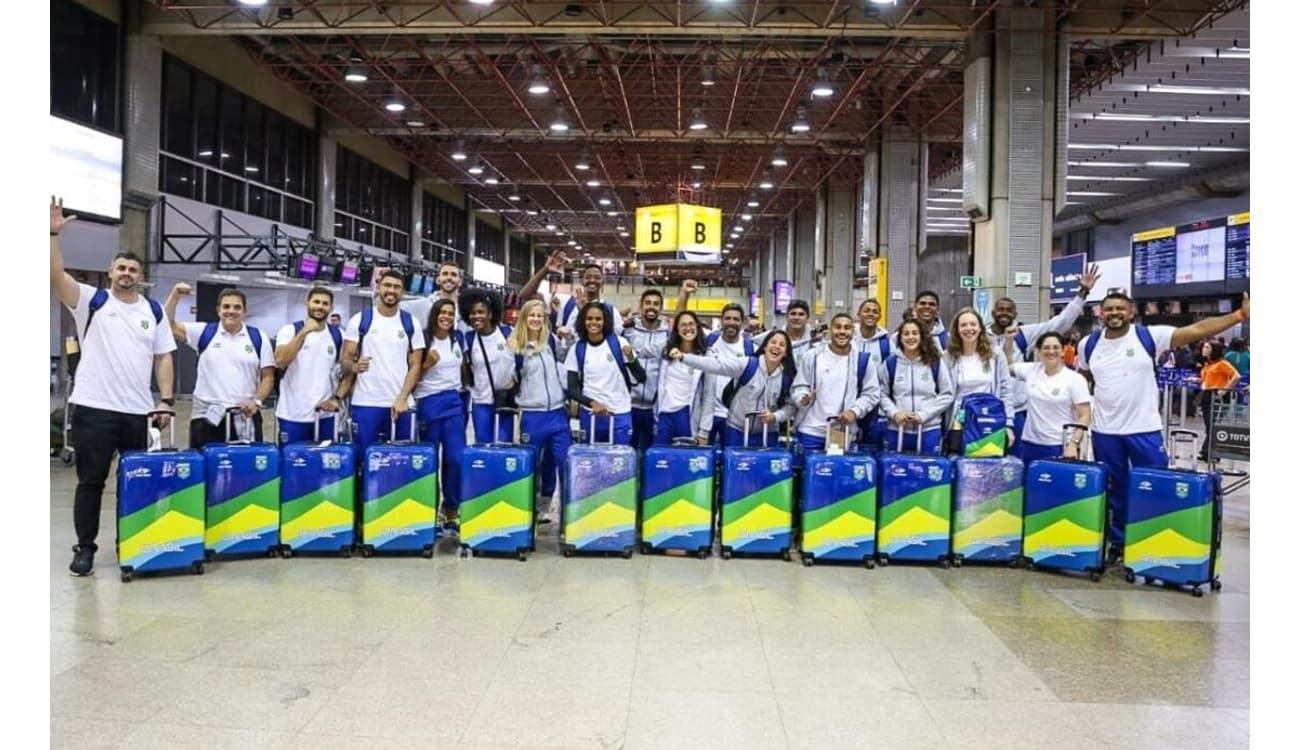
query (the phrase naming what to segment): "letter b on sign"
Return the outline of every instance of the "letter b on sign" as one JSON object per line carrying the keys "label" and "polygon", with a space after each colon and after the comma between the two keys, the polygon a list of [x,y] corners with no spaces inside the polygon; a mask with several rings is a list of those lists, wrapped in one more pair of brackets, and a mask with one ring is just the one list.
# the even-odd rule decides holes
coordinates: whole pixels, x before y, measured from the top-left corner
{"label": "letter b on sign", "polygon": [[706,225],[702,222],[697,221],[695,224],[695,242],[698,244],[703,244],[706,240]]}
{"label": "letter b on sign", "polygon": [[651,241],[653,245],[662,242],[662,227],[661,223],[656,221],[651,223]]}

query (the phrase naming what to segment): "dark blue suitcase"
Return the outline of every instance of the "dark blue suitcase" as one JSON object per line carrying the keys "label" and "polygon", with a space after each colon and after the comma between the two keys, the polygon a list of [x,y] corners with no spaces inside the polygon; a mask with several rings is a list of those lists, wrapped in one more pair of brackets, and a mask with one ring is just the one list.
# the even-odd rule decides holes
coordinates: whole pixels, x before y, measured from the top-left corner
{"label": "dark blue suitcase", "polygon": [[[367,447],[364,458],[361,506],[362,522],[362,536],[360,548],[363,557],[369,557],[375,553],[419,553],[430,559],[433,555],[436,538],[438,496],[437,447],[430,444],[388,441]],[[417,434],[415,413],[410,411],[411,435]],[[390,436],[397,434],[395,420],[390,426]]]}
{"label": "dark blue suitcase", "polygon": [[[877,532],[877,554],[882,564],[894,561],[938,562],[944,568],[950,567],[951,540],[952,464],[948,457],[900,452],[904,431],[899,429],[896,450],[880,457],[879,504]],[[922,434],[918,429],[917,446],[922,445]]]}
{"label": "dark blue suitcase", "polygon": [[[535,452],[532,448],[511,443],[492,443],[469,446],[465,449],[462,460],[461,497],[459,513],[461,557],[480,554],[514,556],[523,562],[535,547],[534,464]],[[503,410],[497,410],[498,421]],[[499,427],[495,427],[494,434],[499,434]]]}
{"label": "dark blue suitcase", "polygon": [[[1060,458],[1033,461],[1026,467],[1022,560],[1031,567],[1062,572],[1087,573],[1094,582],[1099,581],[1105,569],[1104,550],[1108,473],[1104,464]],[[1068,424],[1065,429],[1086,428],[1082,425]]]}
{"label": "dark blue suitcase", "polygon": [[[322,553],[331,552],[350,557],[355,541],[355,448],[351,443],[338,443],[338,426],[344,419],[334,419],[336,430],[332,440],[290,443],[282,449],[280,522],[281,554],[287,558],[296,552]],[[322,414],[317,414],[317,428]]]}
{"label": "dark blue suitcase", "polygon": [[[202,574],[204,570],[204,518],[205,514],[204,457],[197,451],[171,449],[156,451],[129,451],[119,461],[117,484],[117,549],[122,582],[130,582],[137,573],[184,571]],[[152,420],[155,416],[169,412],[151,412],[146,419]],[[174,447],[174,414],[170,437]]]}
{"label": "dark blue suitcase", "polygon": [[964,561],[973,562],[1018,564],[1021,558],[1023,531],[1024,499],[1024,466],[1020,459],[1013,456],[972,458],[962,457],[954,459],[954,481],[952,523],[952,554],[954,564],[959,565]]}
{"label": "dark blue suitcase", "polygon": [[[794,490],[793,485],[793,458],[790,452],[781,448],[755,448],[727,446],[723,451],[723,470],[720,504],[720,547],[722,558],[729,559],[732,555],[755,556],[778,556],[786,560],[791,559]],[[749,433],[748,414],[744,432],[747,440]]]}
{"label": "dark blue suitcase", "polygon": [[644,461],[644,480],[640,513],[641,531],[641,551],[645,553],[656,552],[693,554],[704,560],[710,553],[713,545],[714,481],[716,464],[714,449],[709,446],[695,446],[693,439],[683,439],[690,442],[670,447],[654,446],[647,450]]}
{"label": "dark blue suitcase", "polygon": [[[1128,512],[1125,526],[1124,557],[1127,581],[1132,582],[1140,575],[1146,582],[1187,589],[1196,597],[1203,596],[1202,586],[1209,585],[1215,592],[1221,588],[1219,574],[1222,527],[1222,474],[1197,472],[1192,469],[1132,468],[1128,489]],[[1184,463],[1177,458],[1180,450],[1189,448],[1193,456],[1197,448],[1198,434],[1188,430],[1170,430],[1170,456],[1176,466]],[[1186,463],[1194,467],[1194,460]]]}
{"label": "dark blue suitcase", "polygon": [[205,547],[209,558],[216,556],[231,557],[276,555],[280,544],[280,488],[281,482],[280,449],[272,443],[257,443],[234,440],[230,430],[240,409],[236,407],[228,410],[226,442],[209,444],[203,448],[206,471],[206,518]]}
{"label": "dark blue suitcase", "polygon": [[[636,514],[639,458],[635,447],[613,444],[613,419],[611,415],[609,432],[610,442],[603,444],[588,443],[570,446],[566,465],[562,468],[565,478],[561,512],[560,549],[565,558],[576,554],[618,554],[630,559],[636,543]],[[596,417],[592,414],[588,438],[594,438]]]}

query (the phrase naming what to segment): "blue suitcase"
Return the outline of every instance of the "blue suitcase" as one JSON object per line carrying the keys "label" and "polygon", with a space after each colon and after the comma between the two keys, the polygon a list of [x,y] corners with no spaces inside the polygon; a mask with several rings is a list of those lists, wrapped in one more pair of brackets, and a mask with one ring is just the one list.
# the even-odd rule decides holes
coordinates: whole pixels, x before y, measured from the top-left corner
{"label": "blue suitcase", "polygon": [[696,447],[693,439],[682,439],[687,442],[670,447],[656,446],[647,449],[644,461],[644,482],[640,512],[641,528],[641,549],[642,553],[693,554],[704,560],[711,552],[713,543],[714,481],[716,466],[714,448],[707,446]]}
{"label": "blue suitcase", "polygon": [[1013,456],[958,459],[954,460],[955,481],[953,495],[952,530],[952,556],[955,566],[967,562],[1018,564],[1021,558],[1024,508],[1024,466],[1020,459]]}
{"label": "blue suitcase", "polygon": [[169,412],[150,412],[147,420],[164,413],[173,416],[170,432],[173,448],[154,451],[133,451],[125,453],[119,461],[117,487],[117,547],[122,582],[130,582],[136,574],[175,571],[204,572],[204,458],[199,452],[174,449],[174,416]]}
{"label": "blue suitcase", "polygon": [[[567,463],[563,468],[565,478],[561,512],[560,549],[565,558],[576,554],[618,554],[630,559],[636,543],[636,517],[639,455],[634,447],[613,444],[613,419],[611,415],[608,434],[611,441],[605,444],[579,444],[570,446]],[[596,418],[593,413],[588,434],[590,440],[594,440]]]}
{"label": "blue suitcase", "polygon": [[[511,442],[469,445],[465,450],[462,457],[461,502],[459,513],[461,556],[495,555],[514,556],[523,562],[535,547],[534,469],[535,450]],[[496,419],[505,411],[498,408]],[[512,434],[518,435],[517,422]],[[494,428],[494,434],[499,434],[499,425]]]}
{"label": "blue suitcase", "polygon": [[[938,562],[944,568],[950,567],[951,539],[952,462],[947,457],[901,452],[904,430],[899,430],[896,450],[880,457],[879,504],[877,534],[877,554],[882,565],[894,561]],[[917,447],[922,444],[922,430],[918,428]]]}
{"label": "blue suitcase", "polygon": [[[433,444],[390,441],[372,445],[366,449],[364,457],[361,505],[362,527],[360,550],[363,557],[369,557],[376,553],[419,553],[428,559],[433,556],[436,539],[438,497],[437,448]],[[410,412],[411,435],[417,435],[415,412]],[[392,421],[389,436],[396,436],[396,422]]]}
{"label": "blue suitcase", "polygon": [[317,413],[317,441],[289,443],[282,449],[280,522],[281,554],[286,558],[297,552],[320,553],[337,553],[350,558],[355,540],[355,448],[351,443],[338,443],[338,425],[345,420],[341,417],[334,420],[335,432],[331,440],[319,441],[319,425],[322,414]]}
{"label": "blue suitcase", "polygon": [[877,504],[877,466],[873,455],[848,453],[839,455],[817,452],[806,456],[800,506],[801,548],[803,563],[810,566],[816,561],[839,561],[859,563],[869,568],[875,568]]}
{"label": "blue suitcase", "polygon": [[280,449],[273,444],[236,441],[230,432],[240,408],[228,409],[226,442],[209,444],[203,449],[206,471],[206,516],[205,547],[208,557],[275,556],[280,544]]}
{"label": "blue suitcase", "polygon": [[[1104,547],[1108,473],[1104,464],[1060,458],[1032,461],[1026,469],[1024,521],[1022,560],[1030,567],[1062,572],[1086,573],[1093,582],[1099,581],[1105,569]],[[1066,424],[1064,430],[1086,429],[1084,425]]]}
{"label": "blue suitcase", "polygon": [[[720,504],[720,550],[722,558],[729,559],[732,555],[755,556],[778,556],[788,561],[791,557],[793,510],[793,458],[790,452],[781,448],[748,448],[749,420],[757,414],[747,415],[744,433],[746,443],[741,447],[728,447],[723,450],[723,469]],[[767,443],[765,424],[763,443]]]}
{"label": "blue suitcase", "polygon": [[[1193,469],[1167,469],[1133,468],[1130,473],[1128,492],[1129,503],[1125,528],[1124,557],[1127,581],[1131,583],[1140,575],[1146,583],[1159,583],[1167,587],[1188,589],[1196,598],[1203,595],[1202,586],[1209,585],[1215,592],[1221,588],[1219,573],[1222,526],[1222,483],[1220,474],[1195,472],[1194,461],[1187,461]],[[1174,467],[1183,464],[1176,454],[1190,447],[1191,456],[1197,449],[1198,434],[1187,430],[1170,430],[1170,454]]]}

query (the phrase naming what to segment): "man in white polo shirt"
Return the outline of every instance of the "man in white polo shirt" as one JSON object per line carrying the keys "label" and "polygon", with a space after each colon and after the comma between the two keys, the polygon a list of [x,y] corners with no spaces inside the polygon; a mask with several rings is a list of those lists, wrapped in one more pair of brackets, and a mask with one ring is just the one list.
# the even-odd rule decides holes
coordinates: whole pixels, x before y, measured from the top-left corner
{"label": "man in white polo shirt", "polygon": [[1076,364],[1094,383],[1092,422],[1094,456],[1107,467],[1109,475],[1109,563],[1117,562],[1122,557],[1128,502],[1129,466],[1164,468],[1168,465],[1158,404],[1158,389],[1155,379],[1155,364],[1164,352],[1219,333],[1249,319],[1250,305],[1249,294],[1243,295],[1242,308],[1230,314],[1203,319],[1193,324],[1177,328],[1170,326],[1144,326],[1131,323],[1132,300],[1120,291],[1105,296],[1102,305],[1103,329],[1090,335],[1080,346]]}
{"label": "man in white polo shirt", "polygon": [[[314,287],[307,293],[306,318],[284,325],[276,335],[275,364],[283,373],[276,410],[280,445],[314,439],[316,412],[337,413],[354,380],[351,375],[336,383],[335,368],[340,358],[343,342],[343,331],[334,324],[326,324],[325,320],[333,306],[333,294],[328,288]],[[335,416],[321,419],[319,439],[331,439],[335,429]]]}
{"label": "man in white polo shirt", "polygon": [[424,342],[423,326],[408,312],[398,308],[405,286],[402,274],[390,269],[382,273],[375,293],[374,306],[352,316],[344,335],[343,350],[340,361],[344,375],[356,375],[356,380],[352,401],[352,417],[355,428],[354,442],[359,456],[382,437],[389,437],[392,421],[397,422],[396,440],[412,439],[409,421],[410,397],[419,379]]}
{"label": "man in white polo shirt", "polygon": [[[81,359],[69,403],[74,405],[72,425],[78,483],[74,503],[74,523],[78,540],[68,572],[75,576],[92,575],[105,481],[115,454],[148,447],[148,411],[170,411],[174,405],[172,352],[176,347],[161,305],[139,294],[138,284],[143,274],[143,261],[130,252],[117,252],[109,267],[110,289],[99,289],[77,282],[65,271],[58,235],[76,216],[63,216],[62,201],[52,197],[50,207],[50,284],[55,295],[72,313],[80,339]],[[159,385],[160,399],[156,406],[152,398],[150,379],[151,367]],[[156,421],[165,428],[169,419],[165,414]]]}
{"label": "man in white polo shirt", "polygon": [[[217,310],[220,322],[180,322],[175,319],[175,310],[180,298],[192,294],[191,286],[183,282],[174,286],[165,303],[165,310],[178,343],[183,342],[198,352],[197,376],[193,399],[189,444],[192,450],[200,450],[209,443],[226,441],[227,434],[260,442],[262,438],[262,421],[260,409],[274,387],[274,359],[269,341],[256,328],[245,325],[246,295],[237,289],[225,288],[219,292]],[[245,418],[228,425],[231,415],[227,411],[237,407]],[[252,423],[252,435],[244,429],[245,419]]]}

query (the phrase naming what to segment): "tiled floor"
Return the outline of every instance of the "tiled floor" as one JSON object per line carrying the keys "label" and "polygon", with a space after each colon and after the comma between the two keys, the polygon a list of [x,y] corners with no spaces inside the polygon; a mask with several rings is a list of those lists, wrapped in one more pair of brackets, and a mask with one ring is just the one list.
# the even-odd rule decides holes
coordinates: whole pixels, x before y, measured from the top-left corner
{"label": "tiled floor", "polygon": [[112,554],[112,505],[106,502],[96,577],[69,578],[73,470],[51,465],[51,699],[53,746],[75,748],[478,748],[812,748],[1113,747],[1226,748],[1249,744],[1249,496],[1231,495],[1224,544],[1224,590],[1202,598],[1126,584],[1114,571],[1099,584],[1029,571],[971,567],[949,570],[896,566],[872,571],[771,561],[667,558],[563,559],[550,526],[530,561],[459,559],[446,541],[435,558],[253,560],[211,564],[206,575],[119,582]]}

